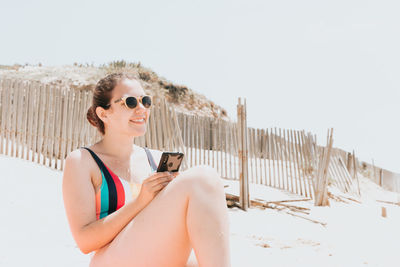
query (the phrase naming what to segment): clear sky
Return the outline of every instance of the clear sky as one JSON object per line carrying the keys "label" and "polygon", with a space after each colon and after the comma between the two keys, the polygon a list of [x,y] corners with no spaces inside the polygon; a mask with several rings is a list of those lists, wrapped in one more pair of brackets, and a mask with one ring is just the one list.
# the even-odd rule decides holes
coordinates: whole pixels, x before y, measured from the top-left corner
{"label": "clear sky", "polygon": [[328,128],[334,127],[334,146],[350,151],[354,150],[360,159],[394,171],[400,173],[400,126],[399,122],[400,106],[400,5],[398,1],[339,0],[335,1],[319,0],[289,0],[275,1],[259,0],[147,1],[100,1],[0,0],[0,64],[28,63],[32,64],[57,65],[80,63],[102,64],[114,60],[139,61],[162,76],[174,82],[186,85],[227,109],[229,115],[235,120],[237,97],[247,97],[248,126],[260,128],[279,127],[305,130],[316,134],[320,144],[324,144]]}

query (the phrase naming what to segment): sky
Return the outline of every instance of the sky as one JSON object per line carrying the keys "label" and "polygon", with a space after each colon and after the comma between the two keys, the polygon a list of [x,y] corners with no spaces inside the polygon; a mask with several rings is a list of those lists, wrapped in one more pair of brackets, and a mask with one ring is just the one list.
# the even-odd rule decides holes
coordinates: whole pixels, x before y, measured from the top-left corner
{"label": "sky", "polygon": [[225,108],[232,119],[236,121],[236,107],[239,97],[246,97],[248,126],[259,128],[273,127],[302,130],[316,134],[319,145],[325,145],[328,128],[334,128],[334,146],[349,151],[354,151],[360,159],[400,174],[400,126],[398,118],[400,113],[400,18],[399,13],[400,1],[339,0],[335,1],[320,0],[310,1],[287,0],[277,1],[259,0],[143,1],[100,1],[0,0],[0,64],[9,65],[16,63],[25,64],[61,65],[77,63],[101,64],[122,59],[132,62],[139,62],[174,83],[185,85]]}

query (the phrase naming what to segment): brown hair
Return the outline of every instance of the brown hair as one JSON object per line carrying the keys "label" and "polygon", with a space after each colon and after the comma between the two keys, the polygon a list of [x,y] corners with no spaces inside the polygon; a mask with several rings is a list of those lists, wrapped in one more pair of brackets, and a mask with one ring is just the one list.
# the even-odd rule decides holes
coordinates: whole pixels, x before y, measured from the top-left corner
{"label": "brown hair", "polygon": [[100,106],[105,109],[109,109],[109,103],[112,97],[112,92],[119,82],[125,79],[138,80],[134,74],[130,73],[112,73],[101,79],[97,83],[93,93],[92,106],[88,109],[87,114],[87,120],[100,131],[101,134],[105,135],[105,129],[103,121],[97,116],[96,112],[96,108]]}

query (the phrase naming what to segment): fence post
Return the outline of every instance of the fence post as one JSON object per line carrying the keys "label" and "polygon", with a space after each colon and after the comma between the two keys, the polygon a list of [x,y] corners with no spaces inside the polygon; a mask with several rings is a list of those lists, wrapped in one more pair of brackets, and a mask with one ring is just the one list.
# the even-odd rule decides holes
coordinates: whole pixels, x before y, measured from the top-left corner
{"label": "fence post", "polygon": [[246,108],[246,102],[245,98],[243,105],[241,102],[241,98],[238,99],[237,112],[238,117],[237,121],[238,127],[237,126],[238,132],[238,139],[239,149],[238,153],[239,157],[239,167],[240,175],[239,179],[240,187],[240,199],[239,197],[241,208],[246,211],[250,206],[249,192],[248,175],[248,150],[247,131]]}
{"label": "fence post", "polygon": [[327,144],[326,148],[322,148],[322,152],[319,158],[318,168],[316,176],[316,188],[314,189],[315,195],[315,199],[314,206],[329,206],[329,202],[328,198],[327,189],[328,184],[327,177],[331,154],[333,142],[333,127],[328,132]]}

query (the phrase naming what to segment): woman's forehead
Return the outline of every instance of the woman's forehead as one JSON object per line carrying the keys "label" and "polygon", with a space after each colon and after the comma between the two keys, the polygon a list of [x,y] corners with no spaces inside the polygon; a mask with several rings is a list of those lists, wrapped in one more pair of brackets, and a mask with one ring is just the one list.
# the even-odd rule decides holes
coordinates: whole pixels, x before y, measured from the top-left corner
{"label": "woman's forehead", "polygon": [[121,81],[120,81],[114,89],[113,92],[113,96],[118,97],[116,98],[121,97],[126,95],[135,96],[141,96],[145,94],[143,89],[141,85],[138,81],[134,80],[125,79]]}

